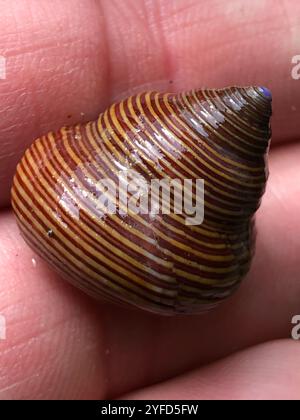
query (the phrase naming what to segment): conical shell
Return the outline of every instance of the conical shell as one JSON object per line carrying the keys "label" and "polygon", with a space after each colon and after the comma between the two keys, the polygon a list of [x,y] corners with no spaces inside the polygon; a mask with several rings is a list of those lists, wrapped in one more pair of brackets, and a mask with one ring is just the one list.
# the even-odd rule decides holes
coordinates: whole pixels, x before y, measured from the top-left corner
{"label": "conical shell", "polygon": [[[259,206],[267,178],[266,159],[270,137],[271,98],[268,89],[256,87],[232,87],[218,90],[205,89],[179,94],[142,93],[111,106],[95,121],[72,127],[66,127],[38,138],[26,152],[17,167],[12,189],[12,205],[22,234],[29,245],[53,267],[76,286],[91,295],[131,304],[150,311],[166,314],[199,312],[211,308],[232,294],[249,268],[254,249],[253,216]],[[104,212],[100,200],[105,196],[108,202],[113,190],[107,190],[104,196],[99,181],[108,179],[118,186],[120,181],[120,174],[140,178],[149,184],[153,180],[179,180],[183,186],[185,180],[204,180],[204,218],[201,224],[186,225],[186,214],[136,213],[124,210],[125,202],[118,200],[115,214]],[[174,193],[172,189],[170,197],[174,208]],[[195,189],[191,193],[195,200]]]}

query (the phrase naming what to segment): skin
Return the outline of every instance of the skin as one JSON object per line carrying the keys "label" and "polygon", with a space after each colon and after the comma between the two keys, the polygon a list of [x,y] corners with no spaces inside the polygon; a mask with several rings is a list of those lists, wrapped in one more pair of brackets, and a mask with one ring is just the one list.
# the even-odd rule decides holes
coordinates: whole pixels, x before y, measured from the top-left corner
{"label": "skin", "polygon": [[[300,102],[300,82],[291,78],[291,58],[299,53],[300,21],[300,3],[265,0],[242,2],[238,0],[224,1],[150,1],[48,0],[0,1],[0,54],[7,57],[7,80],[0,80],[0,233],[0,314],[7,318],[7,340],[0,340],[0,399],[92,399],[126,397],[130,398],[263,399],[300,399],[299,343],[291,339],[292,317],[300,312],[300,168],[299,116]],[[223,86],[233,84],[264,84],[272,90],[274,111],[272,124],[274,133],[270,155],[270,176],[266,193],[257,216],[257,248],[251,271],[234,297],[213,312],[199,316],[168,318],[94,301],[83,295],[56,275],[29,249],[20,236],[10,207],[9,191],[16,163],[35,137],[60,126],[94,118],[109,104],[131,93],[149,89],[174,91],[203,86]]]}

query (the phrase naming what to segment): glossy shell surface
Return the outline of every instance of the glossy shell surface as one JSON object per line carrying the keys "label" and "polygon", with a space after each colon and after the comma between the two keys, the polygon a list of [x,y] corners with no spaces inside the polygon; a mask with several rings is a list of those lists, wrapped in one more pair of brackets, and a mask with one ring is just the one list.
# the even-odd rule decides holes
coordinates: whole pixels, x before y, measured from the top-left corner
{"label": "glossy shell surface", "polygon": [[[254,249],[253,216],[259,206],[267,178],[266,156],[270,138],[271,97],[268,89],[256,87],[232,87],[223,89],[202,89],[179,94],[148,92],[133,96],[119,103],[111,105],[96,121],[61,129],[38,138],[27,151],[18,165],[12,186],[12,205],[22,234],[28,244],[53,267],[73,284],[96,298],[102,297],[162,314],[192,313],[210,309],[233,293],[249,269]],[[153,179],[203,179],[205,187],[204,200],[204,219],[201,225],[186,226],[184,214],[119,214],[104,214],[99,207],[99,179],[110,179],[118,183],[120,173],[133,171],[149,183]]]}

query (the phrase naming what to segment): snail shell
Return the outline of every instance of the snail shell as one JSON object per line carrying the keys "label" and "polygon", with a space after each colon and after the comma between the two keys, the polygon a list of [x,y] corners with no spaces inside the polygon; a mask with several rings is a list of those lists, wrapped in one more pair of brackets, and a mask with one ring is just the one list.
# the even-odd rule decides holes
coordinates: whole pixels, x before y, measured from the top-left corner
{"label": "snail shell", "polygon": [[[267,178],[266,158],[270,137],[271,94],[266,88],[252,87],[232,87],[218,90],[205,89],[176,94],[149,92],[133,96],[117,104],[112,105],[93,122],[72,127],[66,127],[38,138],[26,152],[17,167],[12,189],[12,205],[22,234],[28,244],[42,257],[73,284],[92,296],[108,298],[121,303],[128,303],[147,310],[163,314],[192,313],[207,310],[231,295],[249,269],[254,247],[253,216],[259,206]],[[205,187],[204,214],[203,224],[187,225],[183,214],[144,214],[126,213],[104,214],[99,207],[99,179],[108,178],[118,183],[119,171],[133,171],[147,181],[154,179],[203,179]],[[118,207],[120,211],[123,204],[120,200]]]}

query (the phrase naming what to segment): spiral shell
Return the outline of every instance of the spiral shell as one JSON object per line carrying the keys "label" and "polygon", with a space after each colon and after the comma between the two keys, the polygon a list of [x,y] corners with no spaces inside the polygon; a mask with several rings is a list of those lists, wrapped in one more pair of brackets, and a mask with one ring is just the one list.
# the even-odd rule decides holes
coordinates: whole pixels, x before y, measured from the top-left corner
{"label": "spiral shell", "polygon": [[[28,244],[55,269],[76,286],[93,296],[131,304],[150,311],[166,314],[199,312],[211,308],[233,293],[249,269],[254,247],[253,216],[259,206],[267,178],[266,159],[270,136],[271,95],[265,87],[231,87],[223,89],[202,89],[179,94],[148,92],[133,96],[117,104],[113,104],[93,122],[67,127],[38,138],[26,152],[17,167],[12,189],[12,205],[22,234]],[[148,182],[154,179],[204,179],[204,221],[197,225],[186,225],[184,214],[155,214],[127,213],[103,214],[99,207],[98,179],[108,178],[118,183],[120,171],[133,171]]]}

